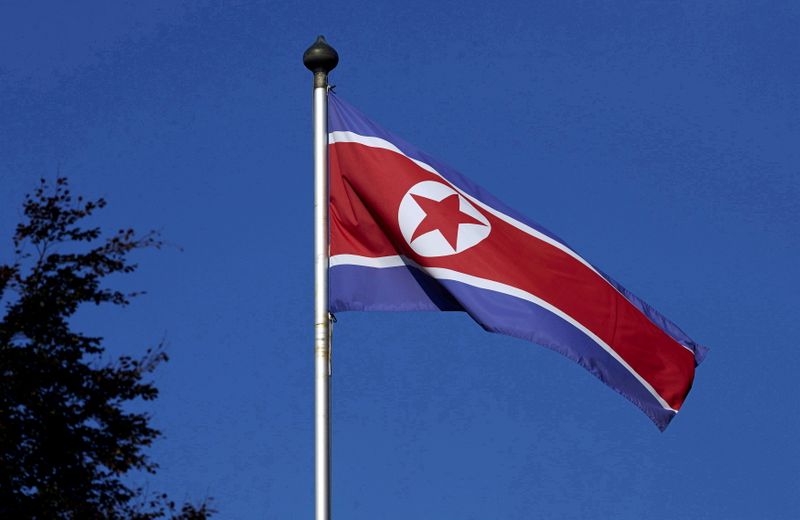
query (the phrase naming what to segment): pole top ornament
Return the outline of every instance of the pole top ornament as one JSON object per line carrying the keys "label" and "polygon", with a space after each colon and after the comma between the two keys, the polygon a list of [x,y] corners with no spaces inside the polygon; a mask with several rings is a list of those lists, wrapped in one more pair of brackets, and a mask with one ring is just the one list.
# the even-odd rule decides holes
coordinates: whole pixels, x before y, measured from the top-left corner
{"label": "pole top ornament", "polygon": [[321,73],[326,74],[335,68],[339,61],[339,57],[337,51],[325,41],[324,36],[319,35],[317,39],[303,54],[303,63],[308,69],[316,74]]}

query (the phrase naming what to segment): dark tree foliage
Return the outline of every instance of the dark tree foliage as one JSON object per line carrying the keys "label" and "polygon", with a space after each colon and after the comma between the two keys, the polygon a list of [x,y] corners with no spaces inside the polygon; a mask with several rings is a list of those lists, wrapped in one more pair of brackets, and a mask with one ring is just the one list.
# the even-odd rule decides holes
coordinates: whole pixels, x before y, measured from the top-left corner
{"label": "dark tree foliage", "polygon": [[84,220],[106,204],[104,200],[87,200],[71,196],[66,178],[58,178],[53,186],[44,181],[24,202],[24,216],[14,236],[15,263],[0,266],[0,300],[6,308],[0,324],[0,519],[148,519],[167,518],[190,520],[206,519],[213,512],[206,501],[197,506],[186,504],[179,508],[164,494],[147,494],[143,489],[130,487],[123,479],[129,472],[137,470],[154,473],[157,467],[143,451],[161,434],[149,425],[149,415],[130,411],[127,405],[137,400],[151,401],[159,395],[155,386],[144,378],[168,358],[158,345],[140,358],[125,356],[105,362],[102,338],[85,335],[72,329],[70,319],[83,304],[126,306],[133,295],[105,287],[103,283],[110,275],[133,272],[137,266],[127,260],[133,250],[161,246],[157,234],[136,235],[131,228],[104,239],[98,227],[85,227]]}

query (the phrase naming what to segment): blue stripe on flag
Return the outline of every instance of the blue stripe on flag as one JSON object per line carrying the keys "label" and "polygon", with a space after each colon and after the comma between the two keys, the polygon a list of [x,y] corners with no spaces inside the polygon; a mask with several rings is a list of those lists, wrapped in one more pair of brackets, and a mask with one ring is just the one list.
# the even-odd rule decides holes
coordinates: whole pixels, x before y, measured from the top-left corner
{"label": "blue stripe on flag", "polygon": [[676,414],[664,409],[648,390],[621,364],[584,333],[553,313],[526,300],[450,280],[435,280],[416,268],[407,266],[380,268],[346,265],[337,265],[330,269],[330,304],[332,312],[354,311],[465,311],[486,330],[531,341],[560,353],[576,362],[636,405],[663,430]]}

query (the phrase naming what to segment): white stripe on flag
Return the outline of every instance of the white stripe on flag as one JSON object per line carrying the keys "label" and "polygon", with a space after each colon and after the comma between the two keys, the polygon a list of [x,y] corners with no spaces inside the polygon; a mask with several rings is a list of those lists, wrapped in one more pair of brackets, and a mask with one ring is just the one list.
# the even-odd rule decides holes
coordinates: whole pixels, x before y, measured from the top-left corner
{"label": "white stripe on flag", "polygon": [[415,267],[435,279],[456,281],[474,287],[504,294],[528,301],[558,316],[585,334],[610,355],[638,380],[643,387],[655,398],[664,409],[677,413],[678,411],[672,408],[668,404],[648,382],[642,377],[608,344],[586,327],[568,314],[550,303],[528,292],[512,286],[491,280],[470,275],[446,268],[437,268],[421,266],[408,257],[400,256],[368,257],[348,254],[341,254],[330,257],[330,267],[349,265],[376,268],[388,268],[404,266]]}

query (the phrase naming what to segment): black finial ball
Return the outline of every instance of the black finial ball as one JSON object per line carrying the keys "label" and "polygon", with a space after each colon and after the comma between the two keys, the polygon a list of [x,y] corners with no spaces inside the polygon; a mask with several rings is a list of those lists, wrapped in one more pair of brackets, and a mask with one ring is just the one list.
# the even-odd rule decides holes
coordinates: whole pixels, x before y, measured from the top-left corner
{"label": "black finial ball", "polygon": [[339,59],[338,54],[335,49],[326,42],[325,37],[320,34],[314,44],[309,47],[305,52],[303,56],[304,65],[310,70],[315,73],[319,72],[328,73],[337,66]]}

